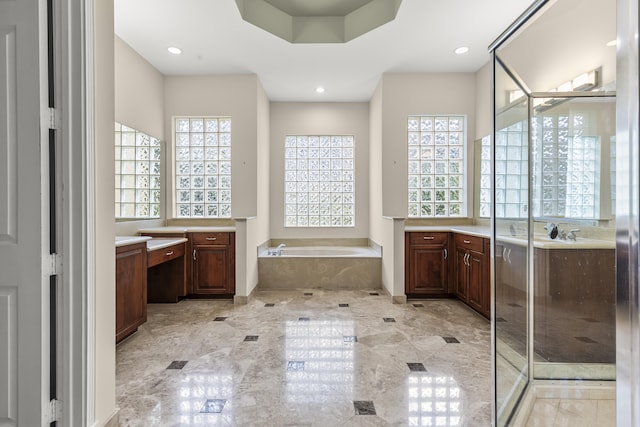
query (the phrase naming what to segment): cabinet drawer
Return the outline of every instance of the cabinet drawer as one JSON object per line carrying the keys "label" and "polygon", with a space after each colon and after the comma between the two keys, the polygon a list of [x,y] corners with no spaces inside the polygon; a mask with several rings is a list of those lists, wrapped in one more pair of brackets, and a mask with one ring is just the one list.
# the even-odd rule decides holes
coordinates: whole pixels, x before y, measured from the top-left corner
{"label": "cabinet drawer", "polygon": [[185,243],[181,243],[169,247],[155,250],[148,252],[148,258],[147,263],[148,267],[152,267],[159,264],[172,260],[179,257],[183,256],[185,252]]}
{"label": "cabinet drawer", "polygon": [[448,240],[449,233],[443,232],[410,232],[410,244],[413,245],[436,244],[446,244]]}
{"label": "cabinet drawer", "polygon": [[230,242],[230,233],[222,232],[224,233],[216,233],[214,232],[210,233],[201,232],[197,233],[192,233],[192,245],[228,245]]}
{"label": "cabinet drawer", "polygon": [[460,248],[464,248],[472,250],[483,253],[483,238],[481,237],[471,236],[463,234],[459,234],[455,233],[455,243],[456,247]]}

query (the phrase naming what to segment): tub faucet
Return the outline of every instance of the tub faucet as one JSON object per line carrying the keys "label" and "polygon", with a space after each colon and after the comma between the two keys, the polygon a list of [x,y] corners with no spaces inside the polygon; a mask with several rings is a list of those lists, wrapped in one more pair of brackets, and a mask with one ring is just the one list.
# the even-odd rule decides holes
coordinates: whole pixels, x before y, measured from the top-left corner
{"label": "tub faucet", "polygon": [[283,243],[278,245],[274,252],[275,252],[275,255],[280,256],[282,255],[282,249],[287,245]]}
{"label": "tub faucet", "polygon": [[568,240],[576,241],[576,233],[580,231],[580,229],[571,229],[566,236]]}

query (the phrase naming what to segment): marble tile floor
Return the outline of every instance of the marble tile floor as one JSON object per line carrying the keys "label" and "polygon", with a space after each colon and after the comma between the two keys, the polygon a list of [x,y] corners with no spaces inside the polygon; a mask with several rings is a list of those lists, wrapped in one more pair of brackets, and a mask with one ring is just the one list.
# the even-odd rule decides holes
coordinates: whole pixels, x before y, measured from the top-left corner
{"label": "marble tile floor", "polygon": [[389,297],[378,291],[323,291],[314,289],[294,291],[258,291],[247,305],[235,305],[227,300],[187,300],[174,304],[149,304],[148,321],[135,333],[117,346],[117,402],[120,426],[474,426],[491,426],[490,323],[456,300],[413,300],[408,304],[392,304]]}
{"label": "marble tile floor", "polygon": [[585,399],[551,399],[537,398],[535,401],[527,422],[526,427],[563,427],[567,426],[584,427],[616,427],[616,402],[612,399],[593,400]]}

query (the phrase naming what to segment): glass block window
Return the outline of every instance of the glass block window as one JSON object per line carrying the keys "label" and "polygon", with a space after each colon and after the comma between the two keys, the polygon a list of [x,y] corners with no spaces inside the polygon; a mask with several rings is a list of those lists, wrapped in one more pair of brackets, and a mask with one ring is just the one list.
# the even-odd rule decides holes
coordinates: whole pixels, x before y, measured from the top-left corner
{"label": "glass block window", "polygon": [[409,116],[408,124],[408,217],[460,217],[466,215],[465,175],[466,131],[466,118],[462,116]]}
{"label": "glass block window", "polygon": [[496,132],[495,154],[496,158],[495,165],[495,214],[497,218],[524,218],[528,217],[528,126],[527,121],[519,121]]}
{"label": "glass block window", "polygon": [[231,117],[188,117],[190,118],[175,118],[175,216],[181,218],[231,218]]}
{"label": "glass block window", "polygon": [[159,140],[120,123],[115,123],[115,218],[160,218],[161,170],[161,145]]}
{"label": "glass block window", "polygon": [[590,122],[588,114],[573,113],[556,115],[552,114],[532,118],[533,185],[534,215],[579,218],[597,218],[599,214],[599,202],[597,198],[599,182],[600,164],[600,137],[590,136]]}
{"label": "glass block window", "polygon": [[355,227],[355,185],[354,162],[354,137],[349,135],[290,135],[285,137],[285,227]]}

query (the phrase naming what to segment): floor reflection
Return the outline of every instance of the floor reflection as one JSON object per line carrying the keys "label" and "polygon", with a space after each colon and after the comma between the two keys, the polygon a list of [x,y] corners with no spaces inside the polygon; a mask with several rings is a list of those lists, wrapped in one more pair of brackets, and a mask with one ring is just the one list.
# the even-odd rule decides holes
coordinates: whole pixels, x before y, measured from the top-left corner
{"label": "floor reflection", "polygon": [[297,321],[287,321],[285,325],[285,355],[288,365],[285,377],[286,381],[286,397],[288,402],[321,402],[341,401],[353,395],[354,367],[354,347],[356,340],[354,330],[354,322],[350,320],[334,320],[330,319],[316,320],[302,318]]}
{"label": "floor reflection", "polygon": [[462,426],[462,397],[460,388],[453,377],[441,376],[434,376],[423,374],[411,374],[408,378],[408,426]]}
{"label": "floor reflection", "polygon": [[[229,374],[190,374],[184,376],[181,380],[178,389],[178,408],[180,425],[188,425],[201,426],[218,425],[223,422],[220,413],[224,409],[231,412],[231,398],[233,395],[233,387],[234,383],[233,376]],[[208,398],[214,396],[230,400],[221,400],[216,404],[212,404]]]}

